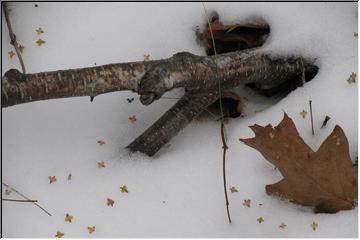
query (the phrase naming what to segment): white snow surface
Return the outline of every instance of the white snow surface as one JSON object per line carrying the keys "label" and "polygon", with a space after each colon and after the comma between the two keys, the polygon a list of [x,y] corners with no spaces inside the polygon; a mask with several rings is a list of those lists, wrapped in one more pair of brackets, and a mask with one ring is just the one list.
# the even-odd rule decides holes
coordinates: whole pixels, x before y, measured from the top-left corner
{"label": "white snow surface", "polygon": [[[4,237],[54,237],[57,231],[65,232],[65,237],[309,237],[358,237],[358,208],[333,214],[316,214],[309,208],[300,206],[269,196],[265,192],[265,185],[279,181],[283,177],[259,152],[242,144],[238,139],[254,136],[248,126],[256,123],[262,125],[277,125],[283,117],[283,110],[293,119],[300,134],[312,149],[316,150],[337,124],[342,127],[349,141],[350,155],[354,162],[358,152],[358,83],[349,85],[346,80],[352,72],[357,72],[358,39],[352,35],[358,31],[358,3],[206,3],[207,11],[217,10],[223,23],[232,23],[262,17],[271,25],[270,38],[258,51],[284,56],[299,55],[315,59],[320,69],[318,75],[303,87],[297,89],[275,104],[269,105],[267,100],[263,100],[264,111],[251,114],[244,118],[233,119],[226,125],[229,149],[227,153],[227,187],[236,186],[240,192],[229,194],[232,225],[227,222],[222,177],[222,152],[219,121],[194,121],[171,140],[170,149],[162,149],[153,159],[137,153],[130,155],[123,148],[144,131],[177,100],[161,99],[146,107],[140,104],[137,93],[119,92],[97,96],[92,103],[88,96],[28,103],[2,109],[2,180],[32,199],[36,200],[54,216],[49,216],[30,203],[2,202],[3,217],[2,232]],[[26,48],[23,55],[28,73],[75,68],[120,62],[143,61],[143,54],[150,54],[151,59],[167,58],[182,50],[204,56],[204,49],[196,42],[194,27],[206,23],[202,3],[36,3],[10,3],[12,24],[18,40]],[[15,56],[11,60],[7,52],[12,50],[5,22],[2,18],[2,74],[11,68],[21,69]],[[313,102],[315,136],[311,135],[310,117],[303,118],[298,114],[304,109],[309,112],[308,100]],[[319,129],[326,115],[332,117],[325,128]],[[74,216],[72,224],[64,221],[66,212]],[[40,37],[47,42],[41,48],[34,43]],[[113,207],[106,206],[106,197],[116,201]],[[46,33],[38,36],[34,30],[41,26]],[[136,124],[130,124],[128,117],[134,114],[137,119]],[[95,225],[97,230],[90,235],[86,227]],[[54,174],[58,180],[51,185],[47,179]],[[128,195],[120,192],[122,184],[129,188]],[[242,205],[244,199],[251,199],[251,208]],[[319,226],[314,232],[309,226],[314,220]],[[180,96],[182,91],[173,91],[166,96]],[[107,168],[99,169],[96,164],[103,160]],[[261,216],[265,221],[259,225],[256,219]],[[127,97],[136,97],[130,105],[127,101]],[[107,143],[101,146],[96,142],[101,139]],[[288,225],[285,229],[278,228],[281,223]],[[69,173],[73,176],[71,181],[66,180]],[[18,198],[13,191],[9,197]]]}

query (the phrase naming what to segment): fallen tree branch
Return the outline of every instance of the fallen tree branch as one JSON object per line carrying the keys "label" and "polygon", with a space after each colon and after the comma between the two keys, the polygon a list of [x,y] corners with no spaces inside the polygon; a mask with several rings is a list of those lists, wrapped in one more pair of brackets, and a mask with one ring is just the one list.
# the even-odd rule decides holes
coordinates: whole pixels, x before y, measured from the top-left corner
{"label": "fallen tree branch", "polygon": [[140,100],[145,105],[151,104],[154,100],[158,99],[166,92],[176,88],[184,88],[188,93],[182,98],[152,126],[128,146],[130,150],[143,152],[150,156],[154,155],[157,151],[209,105],[218,99],[219,83],[221,87],[220,91],[231,89],[241,84],[253,83],[259,89],[270,89],[290,80],[294,81],[298,84],[302,85],[302,74],[316,75],[318,68],[309,61],[302,58],[287,58],[275,57],[250,51],[239,51],[211,56],[197,56],[186,52],[178,53],[167,59],[145,62],[138,62],[115,64],[78,69],[64,70],[31,74],[22,74],[18,70],[12,69],[6,72],[2,80],[2,108],[17,104],[41,100],[80,96],[87,96],[94,97],[100,94],[114,91],[131,90],[141,95]]}
{"label": "fallen tree branch", "polygon": [[[100,94],[116,91],[127,90],[138,92],[141,96],[140,100],[146,105],[161,97],[164,93],[174,88],[184,87],[189,90],[201,92],[208,92],[217,87],[219,80],[223,89],[231,89],[241,84],[256,83],[264,87],[277,85],[302,72],[303,67],[307,73],[313,71],[318,68],[305,60],[298,58],[272,58],[268,55],[258,54],[248,51],[243,51],[202,57],[185,52],[175,54],[172,58],[146,62],[137,62],[106,65],[86,68],[65,70],[28,74],[22,74],[18,70],[12,69],[6,72],[2,79],[2,92],[1,96],[2,108],[18,104],[41,100],[71,97],[82,96],[94,97]],[[305,62],[302,67],[301,61]]]}

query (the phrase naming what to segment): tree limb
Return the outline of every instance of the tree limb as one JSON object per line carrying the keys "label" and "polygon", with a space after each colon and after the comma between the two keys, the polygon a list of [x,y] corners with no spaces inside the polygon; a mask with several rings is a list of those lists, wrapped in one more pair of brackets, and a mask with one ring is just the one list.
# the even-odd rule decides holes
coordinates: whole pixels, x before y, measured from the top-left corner
{"label": "tree limb", "polygon": [[100,94],[116,91],[129,90],[140,93],[142,104],[147,105],[160,98],[165,92],[175,88],[183,87],[189,90],[201,92],[208,92],[216,87],[219,80],[223,89],[231,89],[240,84],[251,83],[257,83],[264,87],[277,85],[291,77],[304,71],[313,71],[315,67],[310,62],[303,60],[303,66],[300,58],[272,58],[268,55],[255,53],[250,51],[243,51],[202,57],[185,52],[175,54],[172,58],[147,62],[138,62],[114,64],[93,67],[28,74],[22,74],[18,70],[12,69],[6,72],[2,79],[2,92],[1,96],[2,108],[22,103],[50,99],[80,96],[87,96],[94,97]]}

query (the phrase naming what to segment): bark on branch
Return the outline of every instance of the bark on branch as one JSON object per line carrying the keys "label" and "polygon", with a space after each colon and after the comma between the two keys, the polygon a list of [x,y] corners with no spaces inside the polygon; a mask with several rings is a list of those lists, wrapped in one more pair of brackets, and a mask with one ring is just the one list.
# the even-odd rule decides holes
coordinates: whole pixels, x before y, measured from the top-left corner
{"label": "bark on branch", "polygon": [[216,87],[219,80],[223,89],[229,89],[245,83],[256,83],[265,88],[269,86],[275,86],[304,71],[309,72],[314,71],[315,66],[302,58],[272,58],[268,55],[254,53],[250,51],[243,51],[203,57],[184,52],[175,54],[172,58],[147,62],[139,62],[112,64],[94,67],[46,72],[25,75],[14,69],[9,70],[2,78],[2,92],[1,96],[2,108],[22,103],[50,99],[80,96],[87,96],[94,97],[100,94],[116,91],[129,90],[140,93],[143,104],[149,104],[156,99],[160,98],[165,92],[175,88],[184,87],[190,91],[208,92]]}
{"label": "bark on branch", "polygon": [[231,89],[241,84],[253,83],[260,89],[270,89],[290,80],[298,81],[301,86],[306,74],[315,75],[318,69],[312,62],[302,58],[289,58],[273,57],[248,50],[203,57],[184,52],[178,53],[167,59],[147,62],[139,62],[112,64],[94,67],[47,72],[32,74],[23,74],[13,68],[4,74],[2,81],[2,90],[1,99],[3,108],[17,104],[40,100],[81,96],[87,96],[94,97],[100,94],[115,91],[130,90],[138,93],[143,104],[147,105],[158,99],[166,92],[176,88],[185,88],[187,92],[182,98],[155,123],[132,143],[127,147],[131,150],[143,152],[150,156],[154,155],[157,151],[209,105],[218,99],[219,81],[223,91]]}

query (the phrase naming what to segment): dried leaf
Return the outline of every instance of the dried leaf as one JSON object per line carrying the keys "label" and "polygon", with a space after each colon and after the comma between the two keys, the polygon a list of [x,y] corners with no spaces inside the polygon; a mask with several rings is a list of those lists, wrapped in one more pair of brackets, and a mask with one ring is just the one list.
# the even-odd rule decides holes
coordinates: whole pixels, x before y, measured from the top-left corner
{"label": "dried leaf", "polygon": [[121,192],[124,193],[128,193],[128,190],[126,185],[124,185],[120,187]]}
{"label": "dried leaf", "polygon": [[9,51],[8,53],[11,59],[12,58],[16,55],[15,54],[14,51]]}
{"label": "dried leaf", "polygon": [[103,140],[98,140],[97,143],[101,146],[105,144],[106,142]]}
{"label": "dried leaf", "polygon": [[71,173],[68,175],[68,179],[69,181],[72,180],[72,174]]}
{"label": "dried leaf", "polygon": [[37,29],[36,30],[37,34],[39,35],[44,33],[43,29],[40,27]]}
{"label": "dried leaf", "polygon": [[304,119],[305,119],[305,118],[307,114],[307,113],[304,109],[303,111],[299,113]]}
{"label": "dried leaf", "polygon": [[171,145],[172,144],[168,143],[163,146],[167,149],[170,149]]}
{"label": "dried leaf", "polygon": [[351,84],[356,82],[356,73],[354,72],[352,72],[347,80],[348,83]]}
{"label": "dried leaf", "polygon": [[66,213],[65,220],[65,222],[67,222],[71,223],[73,218],[73,216],[69,215],[71,214]]}
{"label": "dried leaf", "polygon": [[105,164],[104,161],[99,162],[96,164],[98,164],[98,168],[105,168]]}
{"label": "dried leaf", "polygon": [[233,185],[230,189],[231,193],[233,193],[238,192],[238,189],[234,186]]}
{"label": "dried leaf", "polygon": [[10,195],[12,191],[9,189],[5,189],[4,195]]}
{"label": "dried leaf", "polygon": [[318,225],[318,223],[314,222],[311,224],[310,223],[310,227],[315,231],[317,229]]}
{"label": "dried leaf", "polygon": [[260,224],[265,221],[264,220],[262,217],[258,217],[260,218],[257,218],[257,222]]}
{"label": "dried leaf", "polygon": [[36,42],[38,46],[40,46],[46,43],[47,42],[41,39],[38,39]]}
{"label": "dried leaf", "polygon": [[135,115],[131,115],[133,116],[129,117],[130,122],[133,124],[135,124],[137,120]]}
{"label": "dried leaf", "polygon": [[22,53],[23,53],[25,47],[23,45],[19,45],[18,48],[21,54]]}
{"label": "dried leaf", "polygon": [[249,208],[251,207],[251,200],[249,199],[245,199],[243,202],[243,206],[245,206]]}
{"label": "dried leaf", "polygon": [[143,57],[144,55],[144,60],[145,62],[150,61],[150,54],[144,54]]}
{"label": "dried leaf", "polygon": [[282,222],[279,226],[279,228],[284,229],[285,229],[285,228],[287,225],[283,223]]}
{"label": "dried leaf", "polygon": [[59,231],[58,230],[55,236],[57,238],[62,238],[65,234]]}
{"label": "dried leaf", "polygon": [[89,234],[92,234],[95,230],[95,226],[90,227],[90,225],[88,228]]}
{"label": "dried leaf", "polygon": [[353,35],[356,39],[358,37],[358,33],[356,32],[354,32]]}
{"label": "dried leaf", "polygon": [[113,207],[114,203],[114,200],[113,200],[109,198],[107,198],[107,206],[109,206]]}
{"label": "dried leaf", "polygon": [[[335,213],[340,210],[352,209],[357,200],[357,176],[356,172],[352,167],[352,162],[349,155],[349,147],[347,139],[342,129],[337,125],[332,132],[322,144],[316,153],[306,144],[300,136],[291,118],[285,113],[283,119],[278,126],[273,128],[270,124],[264,127],[258,125],[250,126],[255,134],[255,138],[244,139],[240,139],[245,144],[258,150],[268,161],[277,166],[283,177],[283,179],[277,183],[265,186],[267,194],[286,198],[293,202],[306,206],[314,206],[317,212]],[[271,133],[274,137],[270,138]]]}
{"label": "dried leaf", "polygon": [[56,176],[50,176],[48,177],[49,181],[50,184],[57,181]]}

